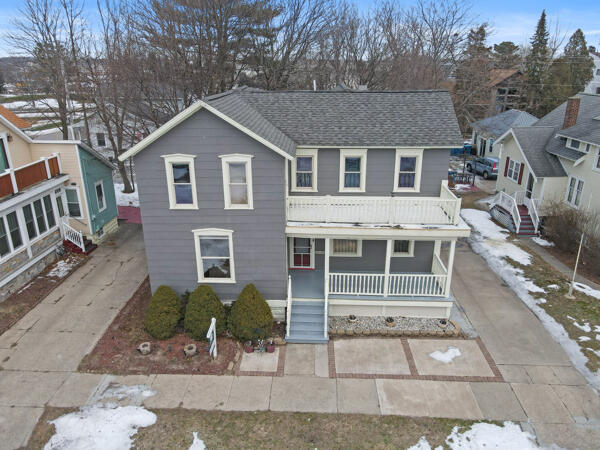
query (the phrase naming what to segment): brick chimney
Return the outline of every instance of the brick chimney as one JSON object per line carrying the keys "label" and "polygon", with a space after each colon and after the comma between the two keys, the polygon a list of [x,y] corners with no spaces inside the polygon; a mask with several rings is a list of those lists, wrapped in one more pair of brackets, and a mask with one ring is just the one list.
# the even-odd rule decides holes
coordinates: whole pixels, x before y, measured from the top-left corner
{"label": "brick chimney", "polygon": [[564,121],[563,125],[563,129],[571,127],[575,125],[576,123],[580,105],[580,97],[576,96],[568,98],[565,113]]}

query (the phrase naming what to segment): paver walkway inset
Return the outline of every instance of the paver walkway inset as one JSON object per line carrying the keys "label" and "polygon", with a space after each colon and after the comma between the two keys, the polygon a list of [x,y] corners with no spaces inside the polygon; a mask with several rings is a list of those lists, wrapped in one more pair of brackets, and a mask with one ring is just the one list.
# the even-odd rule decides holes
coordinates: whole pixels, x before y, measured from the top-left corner
{"label": "paver walkway inset", "polygon": [[409,365],[400,339],[372,338],[360,339],[362,338],[355,338],[353,339],[336,339],[334,342],[334,349],[336,372],[339,374],[357,374],[355,373],[367,374],[410,375]]}

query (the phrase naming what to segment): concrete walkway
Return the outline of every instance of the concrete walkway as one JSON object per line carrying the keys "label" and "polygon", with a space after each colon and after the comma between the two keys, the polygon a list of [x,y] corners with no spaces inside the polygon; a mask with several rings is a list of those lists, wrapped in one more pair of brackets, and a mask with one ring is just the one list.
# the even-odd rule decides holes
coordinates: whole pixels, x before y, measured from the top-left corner
{"label": "concrete walkway", "polygon": [[[550,253],[547,249],[533,241],[531,238],[522,237],[518,240],[543,259],[544,261],[552,266],[564,275],[571,281],[573,273],[573,268],[566,265],[561,261]],[[582,283],[586,284],[595,289],[600,291],[600,285],[578,274],[576,276],[576,281]]]}
{"label": "concrete walkway", "polygon": [[[600,400],[570,363],[562,348],[552,340],[539,321],[466,244],[461,242],[457,249],[453,291],[504,377],[505,382],[436,381],[422,379],[396,379],[376,374],[371,378],[331,378],[327,365],[327,346],[287,345],[285,352],[285,364],[282,376],[218,376],[184,375],[120,376],[76,373],[76,369],[82,357],[92,348],[115,316],[146,275],[143,244],[139,226],[123,225],[117,235],[97,250],[88,262],[9,331],[0,337],[0,353],[3,369],[0,373],[0,448],[15,448],[25,445],[45,406],[76,407],[97,402],[112,383],[127,385],[146,384],[157,392],[153,397],[132,400],[149,408],[178,408],[243,411],[269,410],[275,411],[329,412],[442,417],[470,419],[513,420],[536,433],[542,444],[554,443],[569,448],[596,448],[600,438]],[[360,364],[369,365],[367,357]],[[343,346],[337,350],[343,355]]]}

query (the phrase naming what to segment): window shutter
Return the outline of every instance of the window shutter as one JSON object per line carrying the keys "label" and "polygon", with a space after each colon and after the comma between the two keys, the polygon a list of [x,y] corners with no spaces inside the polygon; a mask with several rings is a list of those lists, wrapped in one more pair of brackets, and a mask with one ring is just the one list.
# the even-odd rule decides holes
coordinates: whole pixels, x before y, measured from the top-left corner
{"label": "window shutter", "polygon": [[518,180],[518,184],[521,184],[523,175],[524,168],[524,164],[522,162],[520,165],[519,177]]}
{"label": "window shutter", "polygon": [[510,160],[510,157],[506,157],[506,161],[505,166],[504,175],[506,178],[507,174]]}

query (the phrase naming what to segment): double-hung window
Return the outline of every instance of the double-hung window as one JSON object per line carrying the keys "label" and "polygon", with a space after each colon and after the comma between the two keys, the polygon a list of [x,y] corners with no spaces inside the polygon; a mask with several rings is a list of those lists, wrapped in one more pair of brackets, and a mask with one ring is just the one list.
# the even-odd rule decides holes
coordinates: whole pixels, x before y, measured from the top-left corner
{"label": "double-hung window", "polygon": [[46,218],[48,226],[48,228],[52,228],[56,225],[56,221],[53,207],[51,197],[50,195],[47,195],[43,197],[43,201],[44,205]]}
{"label": "double-hung window", "polygon": [[198,209],[195,178],[194,163],[195,156],[191,155],[177,154],[171,155],[164,155],[167,184],[170,209]]}
{"label": "double-hung window", "polygon": [[397,149],[396,152],[395,167],[394,192],[420,192],[420,187],[421,171],[423,150],[413,149]]}
{"label": "double-hung window", "polygon": [[16,211],[13,211],[4,217],[0,217],[0,257],[6,256],[23,245],[22,239]]}
{"label": "double-hung window", "polygon": [[103,181],[101,180],[95,183],[95,190],[98,208],[98,211],[101,212],[105,210],[106,208],[105,198],[103,185]]}
{"label": "double-hung window", "polygon": [[252,155],[234,154],[229,155],[224,155],[220,156],[222,162],[223,182],[225,209],[253,209],[253,194],[251,161],[253,157]]}
{"label": "double-hung window", "polygon": [[575,207],[579,207],[584,187],[584,180],[579,179],[571,176],[569,180],[566,199],[567,203]]}
{"label": "double-hung window", "polygon": [[317,192],[317,149],[297,149],[296,156],[292,163],[292,191],[302,191]]}
{"label": "double-hung window", "polygon": [[98,147],[104,147],[106,146],[106,142],[104,133],[96,133],[96,135],[97,143]]}
{"label": "double-hung window", "polygon": [[365,192],[366,186],[367,149],[359,150],[346,150],[342,149],[340,152],[340,165],[339,188],[339,192]]}
{"label": "double-hung window", "polygon": [[224,283],[235,283],[235,278],[234,263],[233,259],[232,230],[212,229],[199,229],[193,231],[195,242],[196,256],[199,282]]}
{"label": "double-hung window", "polygon": [[394,240],[393,245],[393,250],[392,257],[410,257],[414,256],[414,240]]}
{"label": "double-hung window", "polygon": [[36,227],[33,213],[32,206],[28,204],[23,207],[23,210],[27,232],[30,240],[36,237],[38,233]]}
{"label": "double-hung window", "polygon": [[33,202],[33,203],[36,220],[37,225],[39,233],[42,234],[47,230],[44,211],[42,204],[42,201],[39,199]]}
{"label": "double-hung window", "polygon": [[342,257],[358,257],[362,256],[362,241],[354,239],[333,239],[331,242],[331,256]]}
{"label": "double-hung window", "polygon": [[512,159],[510,159],[507,174],[508,178],[509,178],[518,183],[519,181],[519,176],[521,167],[521,163]]}
{"label": "double-hung window", "polygon": [[82,218],[82,212],[80,199],[79,195],[79,191],[78,187],[73,187],[69,186],[64,188],[66,197],[67,207],[69,215],[74,218]]}

